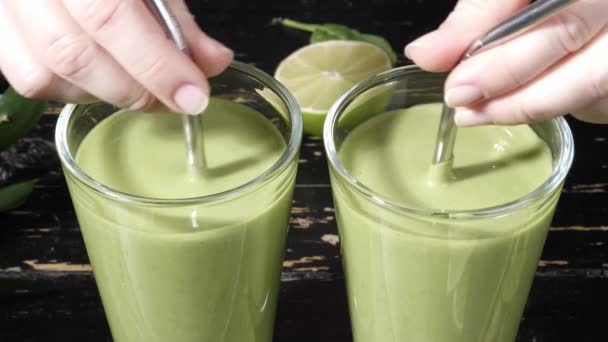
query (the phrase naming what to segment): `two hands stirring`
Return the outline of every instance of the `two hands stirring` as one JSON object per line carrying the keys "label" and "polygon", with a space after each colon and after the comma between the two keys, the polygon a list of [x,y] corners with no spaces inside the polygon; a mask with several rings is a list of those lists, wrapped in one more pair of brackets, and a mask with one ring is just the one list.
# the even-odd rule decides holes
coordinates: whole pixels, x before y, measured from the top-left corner
{"label": "two hands stirring", "polygon": [[[63,0],[59,1],[28,0],[0,2],[0,38],[10,49],[0,55],[0,69],[16,90],[28,97],[53,99],[68,102],[88,102],[98,99],[134,110],[153,109],[160,104],[174,111],[189,114],[200,113],[208,104],[209,88],[206,78],[218,74],[228,66],[233,57],[233,52],[201,31],[190,14],[183,0],[168,1],[181,26],[192,52],[192,60],[182,54],[170,40],[157,38],[165,34],[143,1],[135,0]],[[580,0],[550,19],[502,45],[491,49],[453,68],[471,41],[528,4],[528,0],[460,0],[455,9],[438,29],[410,43],[405,49],[406,55],[422,68],[431,71],[446,71],[454,68],[446,83],[446,102],[456,109],[456,123],[461,126],[488,124],[515,124],[541,120],[569,112],[581,120],[608,124],[608,16],[608,3],[604,0]]]}

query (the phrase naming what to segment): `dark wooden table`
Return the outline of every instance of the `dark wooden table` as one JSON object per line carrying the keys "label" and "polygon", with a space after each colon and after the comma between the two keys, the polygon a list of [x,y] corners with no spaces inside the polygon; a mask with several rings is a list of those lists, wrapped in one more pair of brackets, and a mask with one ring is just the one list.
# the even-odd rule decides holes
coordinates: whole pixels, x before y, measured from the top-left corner
{"label": "dark wooden table", "polygon": [[[0,184],[36,177],[40,178],[32,197],[19,209],[0,215],[0,341],[111,341],[110,335],[78,226],[53,144],[53,135],[58,105],[54,105],[36,128],[15,146],[0,155]],[[576,161],[566,183],[545,247],[521,326],[518,341],[608,341],[608,132],[608,128],[570,121],[576,140]],[[302,148],[276,322],[275,341],[285,342],[314,341],[351,341],[350,330],[335,220],[325,157],[321,140],[305,136]],[[453,5],[451,1],[400,0],[334,1],[301,0],[297,2],[272,0],[248,1],[223,0],[220,4],[216,1],[191,1],[192,8],[207,31],[235,49],[237,58],[271,72],[290,51],[306,43],[305,35],[271,26],[272,18],[285,16],[308,21],[335,21],[386,36],[399,51],[405,42],[437,25]]]}

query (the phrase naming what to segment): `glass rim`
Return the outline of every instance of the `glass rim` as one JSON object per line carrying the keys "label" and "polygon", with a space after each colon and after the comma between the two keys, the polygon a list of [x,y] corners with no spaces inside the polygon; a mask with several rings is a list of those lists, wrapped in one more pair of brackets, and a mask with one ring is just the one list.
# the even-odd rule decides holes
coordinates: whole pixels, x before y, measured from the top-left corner
{"label": "glass rim", "polygon": [[170,199],[139,196],[116,190],[94,179],[84,172],[76,163],[74,157],[70,152],[67,139],[68,128],[71,117],[77,108],[93,104],[66,104],[59,115],[55,131],[55,141],[59,157],[64,168],[82,184],[103,195],[112,199],[133,204],[158,205],[185,205],[218,202],[238,197],[268,181],[288,167],[291,161],[297,156],[303,133],[303,122],[299,106],[294,98],[285,86],[263,71],[243,62],[233,61],[227,69],[247,74],[272,90],[281,100],[287,108],[291,122],[291,127],[289,141],[285,150],[277,161],[269,168],[252,180],[231,189],[218,193],[196,197]]}
{"label": "glass rim", "polygon": [[527,194],[515,200],[497,206],[468,210],[457,210],[423,209],[405,205],[385,198],[365,185],[350,173],[346,169],[339,159],[334,140],[334,131],[338,123],[338,117],[352,102],[355,98],[367,91],[378,86],[395,81],[414,72],[426,72],[414,65],[401,66],[371,77],[356,84],[340,97],[332,106],[329,111],[324,125],[323,138],[330,169],[335,170],[338,176],[343,179],[359,193],[376,204],[396,211],[426,217],[468,219],[504,216],[538,202],[550,196],[563,182],[572,164],[574,155],[574,143],[572,133],[564,117],[558,117],[551,120],[558,132],[561,151],[549,177],[539,186]]}

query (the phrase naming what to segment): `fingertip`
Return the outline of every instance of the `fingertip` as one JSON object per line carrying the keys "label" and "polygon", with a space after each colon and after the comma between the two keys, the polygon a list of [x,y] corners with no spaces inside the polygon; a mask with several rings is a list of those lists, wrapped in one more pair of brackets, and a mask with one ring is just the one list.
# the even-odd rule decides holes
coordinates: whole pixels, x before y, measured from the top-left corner
{"label": "fingertip", "polygon": [[462,127],[470,127],[491,124],[492,120],[490,116],[482,112],[477,112],[470,109],[464,108],[457,108],[456,110],[454,119],[457,126]]}
{"label": "fingertip", "polygon": [[191,56],[195,63],[207,77],[216,76],[225,70],[230,64],[234,57],[234,52],[229,48],[220,42],[209,36],[204,32],[201,29],[183,1],[175,1],[175,15],[179,20],[191,51]]}
{"label": "fingertip", "polygon": [[456,8],[441,25],[438,29],[419,38],[406,47],[406,55],[423,69],[434,72],[443,72],[448,71],[458,64],[464,51],[473,40],[529,2],[529,0],[514,0],[512,1],[460,1]]}
{"label": "fingertip", "polygon": [[484,99],[484,95],[480,88],[474,85],[461,85],[455,87],[447,88],[444,99],[447,105],[451,107],[458,107],[469,106],[475,103],[479,102]]}
{"label": "fingertip", "polygon": [[223,44],[216,40],[206,35],[201,32],[200,36],[197,40],[193,53],[193,56],[197,64],[208,77],[212,77],[217,75],[224,71],[231,63],[234,57],[234,52]]}
{"label": "fingertip", "polygon": [[207,92],[199,87],[195,85],[189,84],[184,84],[177,89],[173,97],[174,101],[178,107],[180,112],[191,115],[197,115],[204,111],[208,105],[209,101],[209,96]]}
{"label": "fingertip", "polygon": [[451,52],[449,41],[445,34],[439,30],[425,34],[407,45],[404,50],[405,55],[421,68],[431,72],[444,72],[450,70],[454,65],[458,58],[455,53]]}

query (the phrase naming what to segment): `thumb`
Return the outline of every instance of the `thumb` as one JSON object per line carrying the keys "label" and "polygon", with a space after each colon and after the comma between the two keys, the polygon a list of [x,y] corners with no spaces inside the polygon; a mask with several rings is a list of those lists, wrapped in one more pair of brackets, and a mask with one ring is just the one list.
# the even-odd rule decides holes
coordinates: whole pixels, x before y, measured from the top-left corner
{"label": "thumb", "polygon": [[455,8],[439,28],[417,39],[406,46],[405,51],[406,56],[412,60],[423,69],[434,72],[448,71],[455,66],[470,43],[513,14],[528,4],[530,0],[460,0]]}

